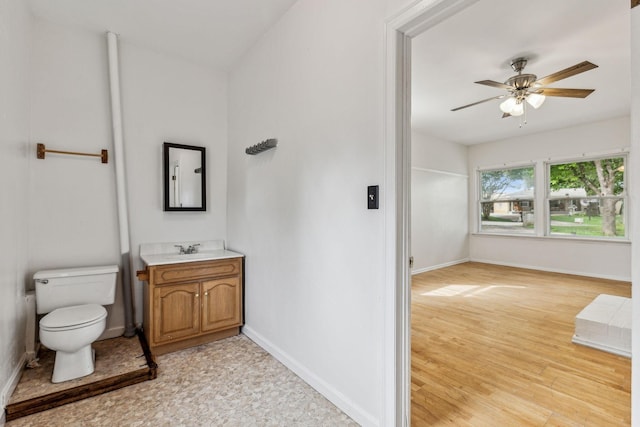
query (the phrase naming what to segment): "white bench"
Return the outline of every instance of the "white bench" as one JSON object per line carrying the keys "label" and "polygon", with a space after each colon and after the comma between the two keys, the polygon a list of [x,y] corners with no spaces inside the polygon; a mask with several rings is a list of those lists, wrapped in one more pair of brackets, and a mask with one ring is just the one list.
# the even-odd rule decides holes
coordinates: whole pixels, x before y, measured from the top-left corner
{"label": "white bench", "polygon": [[632,313],[631,298],[602,294],[597,297],[578,314],[575,321],[575,333],[572,342],[631,358],[631,335]]}

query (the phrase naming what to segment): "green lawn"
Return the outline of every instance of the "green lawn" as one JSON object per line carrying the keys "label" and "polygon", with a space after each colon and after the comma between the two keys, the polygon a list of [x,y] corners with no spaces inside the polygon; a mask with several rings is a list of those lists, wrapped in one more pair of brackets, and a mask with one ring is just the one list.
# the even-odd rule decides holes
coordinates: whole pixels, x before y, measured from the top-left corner
{"label": "green lawn", "polygon": [[[571,216],[569,215],[552,215],[551,220],[556,223],[551,225],[551,232],[554,233],[571,234],[581,236],[603,236],[602,229],[602,218],[599,216],[593,216],[590,218],[586,216],[578,215]],[[616,236],[620,236],[623,237],[625,234],[625,230],[621,215],[616,215]],[[575,222],[576,217],[583,219],[583,223],[581,224]],[[566,223],[566,225],[557,223],[558,222]]]}

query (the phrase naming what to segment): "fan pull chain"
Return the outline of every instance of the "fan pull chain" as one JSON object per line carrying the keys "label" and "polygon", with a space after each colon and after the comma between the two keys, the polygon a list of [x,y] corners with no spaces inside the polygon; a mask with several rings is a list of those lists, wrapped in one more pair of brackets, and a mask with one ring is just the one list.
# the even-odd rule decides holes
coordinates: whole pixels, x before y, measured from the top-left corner
{"label": "fan pull chain", "polygon": [[[527,123],[527,105],[526,100],[523,100],[523,114],[520,118],[519,128],[522,128],[524,124],[525,126]],[[524,117],[524,122],[523,120]]]}

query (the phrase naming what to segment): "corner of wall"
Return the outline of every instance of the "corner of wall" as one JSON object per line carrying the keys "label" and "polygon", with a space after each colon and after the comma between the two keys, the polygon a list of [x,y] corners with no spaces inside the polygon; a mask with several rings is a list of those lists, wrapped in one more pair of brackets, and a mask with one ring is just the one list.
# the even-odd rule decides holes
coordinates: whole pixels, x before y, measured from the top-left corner
{"label": "corner of wall", "polygon": [[[27,355],[28,354],[24,353],[11,373],[5,385],[0,392],[0,407],[4,409],[8,402],[20,379],[23,368],[27,362]],[[4,410],[3,409],[2,413],[4,419]],[[2,424],[0,421],[0,427]]]}
{"label": "corner of wall", "polygon": [[28,182],[29,150],[30,126],[29,122],[30,108],[29,102],[32,25],[33,19],[26,2],[19,0],[3,0],[0,5],[0,50],[6,60],[0,70],[0,91],[3,95],[3,101],[0,105],[0,147],[4,161],[0,176],[3,183],[4,198],[13,202],[0,205],[0,233],[3,237],[3,247],[0,252],[0,322],[3,326],[0,331],[0,402],[4,407],[17,383],[26,360],[25,341],[26,308],[24,302],[28,255],[27,237],[29,228],[25,212],[28,212]]}

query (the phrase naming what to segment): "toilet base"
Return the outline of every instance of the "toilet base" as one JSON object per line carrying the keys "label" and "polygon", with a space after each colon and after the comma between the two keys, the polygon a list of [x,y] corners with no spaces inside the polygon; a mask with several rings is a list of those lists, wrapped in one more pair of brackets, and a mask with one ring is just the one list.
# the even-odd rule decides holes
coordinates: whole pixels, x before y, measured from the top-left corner
{"label": "toilet base", "polygon": [[69,353],[61,351],[56,351],[53,373],[51,381],[54,383],[58,383],[86,376],[92,374],[95,368],[95,352],[90,344],[73,353]]}

